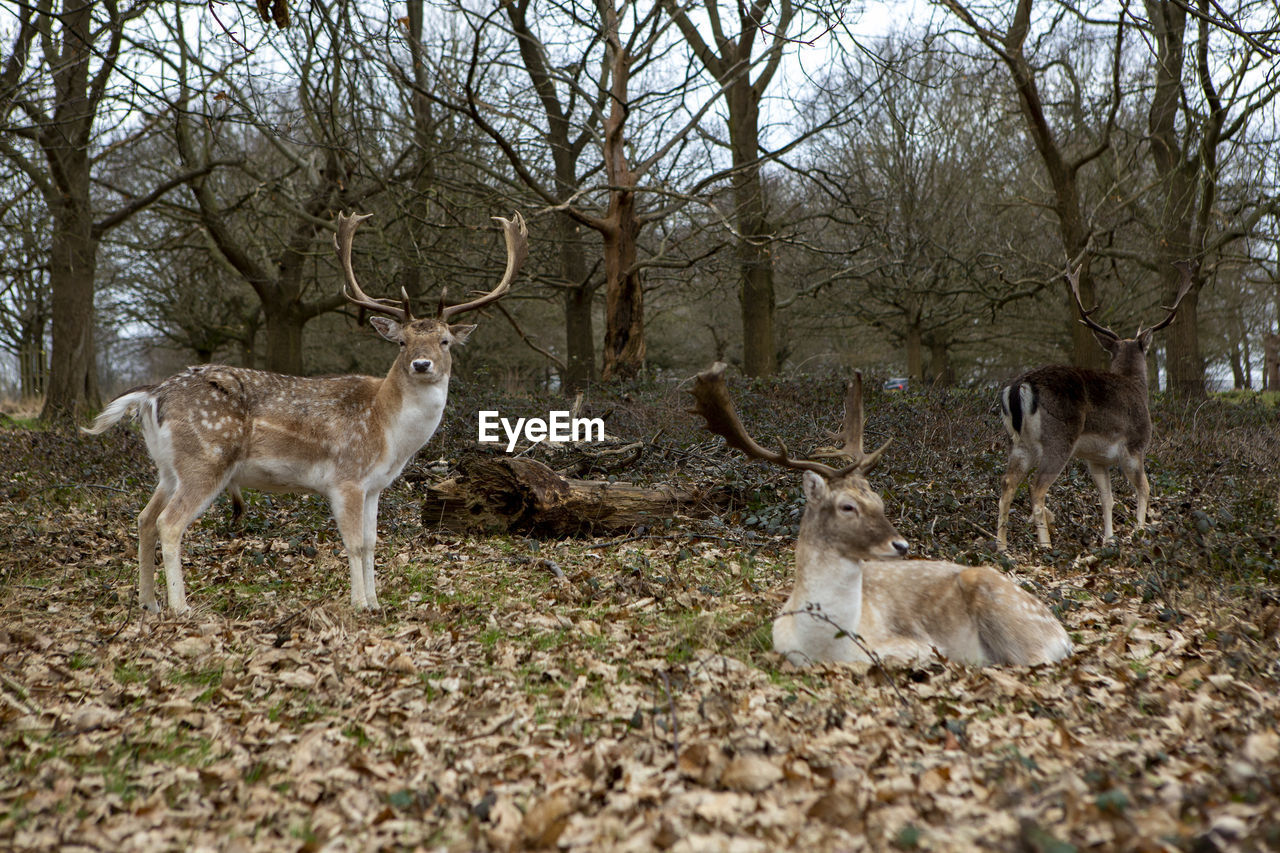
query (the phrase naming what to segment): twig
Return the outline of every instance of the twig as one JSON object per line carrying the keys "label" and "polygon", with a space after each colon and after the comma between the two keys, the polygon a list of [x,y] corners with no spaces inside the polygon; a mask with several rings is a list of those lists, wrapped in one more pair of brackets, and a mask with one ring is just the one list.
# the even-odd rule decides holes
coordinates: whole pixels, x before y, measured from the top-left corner
{"label": "twig", "polygon": [[525,344],[552,362],[562,371],[568,368],[562,359],[536,343],[520,328],[515,319],[499,301],[496,306]]}
{"label": "twig", "polygon": [[587,550],[596,550],[643,540],[666,540],[699,539],[734,544],[745,545],[751,547],[763,547],[771,543],[764,541],[751,541],[740,538],[732,538],[714,535],[688,532],[677,534],[644,534],[625,537],[588,546]]}
{"label": "twig", "polygon": [[102,484],[65,482],[54,484],[42,487],[39,491],[45,491],[62,488],[94,488],[112,491],[124,494],[129,494],[130,490],[110,486]]}
{"label": "twig", "polygon": [[678,765],[679,749],[679,740],[678,721],[670,681],[666,671],[662,670],[659,674],[661,675],[668,702],[668,712],[671,723],[672,735],[672,746],[675,759]]}
{"label": "twig", "polygon": [[988,530],[970,519],[966,518],[964,520],[981,533],[988,539],[994,539],[997,537]]}
{"label": "twig", "polygon": [[247,55],[252,55],[253,51],[246,46],[223,22],[217,13],[216,6],[221,4],[222,0],[208,0],[207,7],[211,15],[222,31],[231,41],[242,49]]}
{"label": "twig", "polygon": [[491,736],[497,733],[516,719],[516,715],[514,712],[508,716],[481,733],[461,738],[461,742],[469,742]]}
{"label": "twig", "polygon": [[837,630],[837,638],[841,636],[847,637],[864,653],[885,679],[904,706],[909,707],[909,702],[885,667],[879,655],[869,648],[861,637],[854,632],[846,629],[825,613],[817,602],[809,602],[804,609],[787,611],[778,614],[779,617],[786,616],[806,616],[826,623],[833,627]]}
{"label": "twig", "polygon": [[564,579],[565,575],[563,571],[557,563],[547,558],[543,558],[536,561],[535,565],[547,569],[556,579]]}
{"label": "twig", "polygon": [[11,697],[8,693],[0,691],[0,696],[10,705],[21,713],[32,716],[36,711],[23,702],[23,698],[29,697],[30,693],[25,687],[0,671],[0,680],[16,695]]}

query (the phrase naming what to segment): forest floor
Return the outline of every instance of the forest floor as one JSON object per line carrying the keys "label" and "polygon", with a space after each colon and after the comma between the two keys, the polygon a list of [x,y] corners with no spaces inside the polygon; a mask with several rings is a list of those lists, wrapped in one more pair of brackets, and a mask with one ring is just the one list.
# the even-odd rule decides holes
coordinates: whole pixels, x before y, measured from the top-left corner
{"label": "forest floor", "polygon": [[[592,402],[616,436],[646,440],[649,451],[619,479],[717,482],[733,500],[712,519],[660,519],[647,529],[553,541],[513,535],[463,536],[423,527],[416,497],[436,458],[456,459],[474,436],[474,400],[458,393],[442,434],[383,498],[378,553],[381,613],[351,610],[345,556],[319,499],[253,495],[246,519],[233,527],[223,500],[186,536],[188,615],[146,615],[136,606],[136,515],[148,497],[154,473],[135,428],[93,437],[0,424],[0,848],[26,850],[666,849],[675,850],[1248,850],[1280,847],[1280,534],[1277,530],[1280,446],[1274,409],[1253,400],[1158,405],[1150,463],[1156,517],[1149,531],[1106,547],[1096,541],[1097,496],[1081,465],[1049,493],[1060,524],[1057,550],[1036,551],[1020,494],[1009,558],[989,548],[1004,441],[987,392],[870,395],[867,439],[891,434],[896,442],[872,480],[916,554],[1001,566],[1052,606],[1076,641],[1076,655],[1054,667],[974,669],[950,663],[792,667],[770,650],[770,620],[789,592],[799,489],[794,475],[741,462],[700,431],[677,389],[648,387]],[[751,431],[808,450],[838,421],[839,383],[742,384],[739,406]],[[1119,486],[1116,528],[1130,530],[1132,493]],[[502,400],[499,405],[532,413],[543,400]]]}

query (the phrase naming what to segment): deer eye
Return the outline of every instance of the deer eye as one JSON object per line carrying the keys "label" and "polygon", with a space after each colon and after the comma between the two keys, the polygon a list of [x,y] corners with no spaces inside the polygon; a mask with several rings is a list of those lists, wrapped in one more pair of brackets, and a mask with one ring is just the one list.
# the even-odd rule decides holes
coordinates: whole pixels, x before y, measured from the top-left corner
{"label": "deer eye", "polygon": [[854,503],[845,501],[839,504],[839,510],[844,513],[851,514],[856,512],[857,508]]}
{"label": "deer eye", "polygon": [[402,350],[403,349],[405,348],[407,344],[404,340],[400,340],[399,342],[399,346]]}
{"label": "deer eye", "polygon": [[441,342],[441,346],[445,348],[447,348],[450,344],[451,343],[450,339],[445,338]]}

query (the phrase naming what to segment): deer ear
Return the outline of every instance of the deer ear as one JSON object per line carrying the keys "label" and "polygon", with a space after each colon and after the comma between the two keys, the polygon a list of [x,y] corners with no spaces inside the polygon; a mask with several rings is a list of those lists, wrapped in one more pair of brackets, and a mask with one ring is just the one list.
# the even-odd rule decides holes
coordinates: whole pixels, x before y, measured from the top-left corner
{"label": "deer ear", "polygon": [[403,341],[403,337],[400,325],[395,321],[387,317],[379,316],[371,316],[370,321],[371,325],[378,331],[380,335],[390,341],[399,343]]}
{"label": "deer ear", "polygon": [[829,488],[825,479],[819,474],[813,471],[806,470],[803,474],[803,488],[807,503],[818,503],[827,497],[829,493]]}
{"label": "deer ear", "polygon": [[1146,354],[1153,339],[1153,329],[1146,329],[1140,330],[1136,336],[1136,340],[1142,352]]}
{"label": "deer ear", "polygon": [[478,326],[471,323],[471,325],[452,325],[448,327],[450,332],[453,336],[456,343],[460,345],[465,344],[470,336]]}

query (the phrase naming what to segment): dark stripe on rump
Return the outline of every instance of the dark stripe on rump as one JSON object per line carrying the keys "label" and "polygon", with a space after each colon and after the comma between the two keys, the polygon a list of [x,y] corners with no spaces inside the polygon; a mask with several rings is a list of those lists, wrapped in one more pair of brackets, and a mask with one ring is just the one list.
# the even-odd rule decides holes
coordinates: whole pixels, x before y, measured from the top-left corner
{"label": "dark stripe on rump", "polygon": [[1015,433],[1021,434],[1023,416],[1020,390],[1021,388],[1021,382],[1008,387],[1007,392],[1009,408],[1009,412],[1012,426]]}

